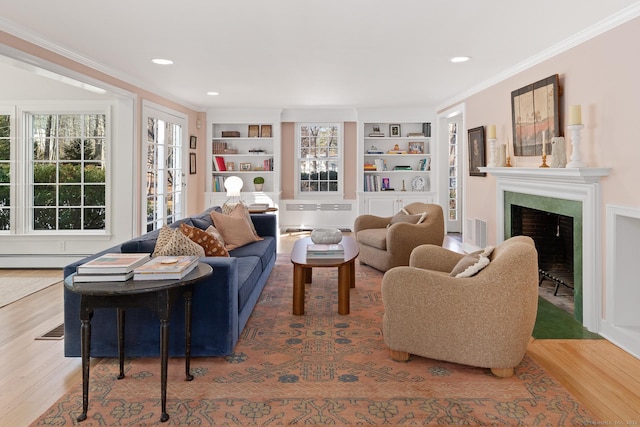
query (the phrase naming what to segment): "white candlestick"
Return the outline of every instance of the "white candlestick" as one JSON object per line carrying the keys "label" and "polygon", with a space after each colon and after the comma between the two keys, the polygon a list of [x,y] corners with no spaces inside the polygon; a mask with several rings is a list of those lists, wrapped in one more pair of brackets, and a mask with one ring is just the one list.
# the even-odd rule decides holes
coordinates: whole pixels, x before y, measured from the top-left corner
{"label": "white candlestick", "polygon": [[588,166],[582,160],[580,150],[580,131],[584,128],[584,124],[578,124],[576,125],[569,125],[568,127],[571,133],[572,153],[571,158],[570,156],[571,162],[567,163],[566,168],[580,168]]}
{"label": "white candlestick", "polygon": [[488,165],[487,163],[487,167],[496,167],[496,139],[489,139],[490,153],[490,160]]}

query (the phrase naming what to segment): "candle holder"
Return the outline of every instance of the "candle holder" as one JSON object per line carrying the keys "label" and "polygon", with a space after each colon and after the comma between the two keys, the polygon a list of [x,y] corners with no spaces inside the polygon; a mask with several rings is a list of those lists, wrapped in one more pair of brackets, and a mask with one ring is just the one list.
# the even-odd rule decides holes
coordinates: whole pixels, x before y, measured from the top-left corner
{"label": "candle holder", "polygon": [[543,153],[542,156],[542,164],[538,167],[541,168],[549,168],[549,167],[546,163],[546,161],[547,155]]}
{"label": "candle holder", "polygon": [[584,124],[576,124],[574,125],[568,125],[568,129],[569,129],[571,133],[572,153],[570,158],[570,162],[566,164],[565,168],[580,168],[588,166],[582,160],[580,150],[580,144],[581,140],[580,131],[584,128]]}
{"label": "candle holder", "polygon": [[495,138],[493,139],[488,139],[490,150],[490,160],[488,164],[487,163],[487,167],[496,167],[496,140]]}
{"label": "candle holder", "polygon": [[510,157],[508,154],[506,157],[505,167],[512,167],[511,160],[510,162]]}

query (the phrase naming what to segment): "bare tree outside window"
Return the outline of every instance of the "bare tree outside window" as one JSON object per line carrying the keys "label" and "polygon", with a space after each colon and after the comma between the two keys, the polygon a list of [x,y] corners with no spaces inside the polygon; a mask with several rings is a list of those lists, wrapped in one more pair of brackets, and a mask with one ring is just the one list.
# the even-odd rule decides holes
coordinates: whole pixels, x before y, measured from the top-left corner
{"label": "bare tree outside window", "polygon": [[338,124],[300,124],[299,129],[299,192],[337,192],[339,188],[340,150],[340,133]]}

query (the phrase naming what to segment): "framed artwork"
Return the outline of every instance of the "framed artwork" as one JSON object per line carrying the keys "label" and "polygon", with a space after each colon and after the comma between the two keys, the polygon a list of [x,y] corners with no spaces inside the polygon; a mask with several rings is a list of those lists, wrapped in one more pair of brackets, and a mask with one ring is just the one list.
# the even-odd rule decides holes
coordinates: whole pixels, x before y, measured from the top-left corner
{"label": "framed artwork", "polygon": [[486,173],[480,171],[479,167],[485,167],[485,153],[484,130],[484,126],[468,129],[469,159],[469,176],[486,176]]}
{"label": "framed artwork", "polygon": [[235,162],[226,162],[226,170],[229,171],[234,171],[235,169]]}
{"label": "framed artwork", "polygon": [[259,137],[260,135],[260,126],[258,125],[248,125],[248,137],[252,138],[253,137]]}
{"label": "framed artwork", "polygon": [[190,149],[196,149],[197,143],[197,137],[193,135],[191,136],[190,137]]}
{"label": "framed artwork", "polygon": [[190,158],[189,167],[189,173],[192,174],[196,174],[196,153],[190,153],[190,155],[189,160]]}
{"label": "framed artwork", "polygon": [[250,171],[252,170],[252,166],[251,163],[246,163],[242,162],[239,164],[240,170],[241,171]]}
{"label": "framed artwork", "polygon": [[390,124],[389,127],[389,133],[391,137],[400,137],[401,135],[401,128],[400,124]]}
{"label": "framed artwork", "polygon": [[261,125],[260,130],[260,137],[264,138],[268,138],[272,137],[272,126],[270,125]]}
{"label": "framed artwork", "polygon": [[559,82],[558,75],[556,74],[511,92],[513,140],[513,151],[515,156],[540,156],[543,151],[542,147],[545,143],[546,154],[551,152],[551,138],[560,136],[559,103]]}
{"label": "framed artwork", "polygon": [[418,142],[409,142],[408,145],[408,153],[411,154],[424,154],[424,142],[420,141]]}

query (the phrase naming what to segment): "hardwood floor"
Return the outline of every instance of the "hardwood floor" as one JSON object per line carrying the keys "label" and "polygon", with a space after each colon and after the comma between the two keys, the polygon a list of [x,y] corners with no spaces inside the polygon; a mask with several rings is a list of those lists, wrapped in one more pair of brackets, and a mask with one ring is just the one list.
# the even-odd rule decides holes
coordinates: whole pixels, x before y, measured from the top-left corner
{"label": "hardwood floor", "polygon": [[[81,362],[79,358],[64,358],[63,353],[63,340],[35,340],[34,338],[63,323],[63,299],[62,284],[58,283],[0,309],[0,353],[2,357],[0,368],[0,426],[25,426],[33,421],[69,389],[81,382]],[[640,424],[640,361],[606,340],[532,340],[527,351],[530,355],[569,390],[598,417],[603,424]],[[287,254],[296,238],[308,236],[308,233],[293,233],[280,236],[279,252]],[[453,238],[447,238],[446,246],[454,250],[459,250],[459,243]],[[16,274],[16,270],[0,270],[0,280],[9,275]],[[46,270],[51,274],[60,274],[60,270]]]}

